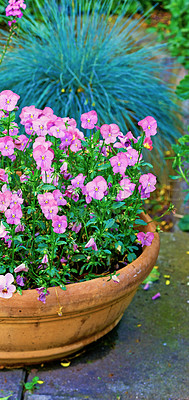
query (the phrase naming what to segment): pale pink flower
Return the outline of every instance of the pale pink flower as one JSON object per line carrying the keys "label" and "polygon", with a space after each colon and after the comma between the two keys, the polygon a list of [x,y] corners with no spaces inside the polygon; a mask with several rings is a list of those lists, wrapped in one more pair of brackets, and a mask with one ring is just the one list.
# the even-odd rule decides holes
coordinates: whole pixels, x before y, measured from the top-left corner
{"label": "pale pink flower", "polygon": [[97,177],[93,179],[93,181],[87,183],[86,187],[85,185],[86,192],[89,196],[95,199],[100,200],[104,197],[104,193],[106,192],[107,188],[107,183],[105,179],[101,176],[97,176]]}
{"label": "pale pink flower", "polygon": [[45,254],[41,262],[42,263],[47,264],[49,262],[48,257],[48,256],[49,255]]}
{"label": "pale pink flower", "polygon": [[22,211],[20,205],[16,205],[10,209],[8,209],[5,211],[5,215],[7,219],[7,223],[9,224],[13,224],[17,225],[20,224],[20,219],[22,216]]}
{"label": "pale pink flower", "polygon": [[77,187],[83,188],[84,186],[84,181],[86,177],[85,175],[84,177],[82,173],[81,173],[78,175],[73,179],[71,181],[72,186],[76,188]]}
{"label": "pale pink flower", "polygon": [[95,125],[97,122],[97,115],[96,111],[92,110],[88,112],[81,115],[81,124],[82,128],[87,129],[93,129]]}
{"label": "pale pink flower", "polygon": [[10,209],[11,208],[18,204],[20,205],[23,204],[24,201],[22,197],[19,196],[15,193],[13,193],[11,197],[10,205]]}
{"label": "pale pink flower", "polygon": [[152,139],[151,141],[150,137],[145,137],[143,144],[144,147],[151,151],[153,148],[152,143],[153,145]]}
{"label": "pale pink flower", "polygon": [[1,137],[0,140],[0,150],[2,155],[5,156],[9,156],[13,155],[14,151],[14,147],[15,147],[14,145],[13,138],[9,136],[4,136],[6,137]]}
{"label": "pale pink flower", "polygon": [[12,195],[10,191],[6,190],[8,191],[3,192],[5,193],[0,192],[0,210],[1,212],[5,212],[9,206],[10,204]]}
{"label": "pale pink flower", "polygon": [[28,266],[25,265],[27,264],[23,263],[18,266],[14,268],[14,272],[17,273],[23,271],[24,272],[28,272],[29,270]]}
{"label": "pale pink flower", "polygon": [[23,151],[27,148],[28,148],[31,141],[31,139],[27,139],[29,138],[27,136],[23,134],[24,135],[19,135],[17,139],[16,137],[14,144],[15,142],[15,146],[18,150]]}
{"label": "pale pink flower", "polygon": [[0,231],[0,238],[5,238],[8,233],[6,230],[5,226],[3,224],[1,220]]}
{"label": "pale pink flower", "polygon": [[42,207],[42,211],[44,214],[46,218],[47,219],[49,220],[54,218],[57,214],[58,212],[58,208],[57,204],[55,200],[51,200],[48,204]]}
{"label": "pale pink flower", "polygon": [[8,174],[6,174],[4,169],[0,169],[0,181],[8,183]]}
{"label": "pale pink flower", "polygon": [[20,96],[16,94],[10,90],[5,90],[0,93],[0,109],[6,111],[13,111],[20,97]]}
{"label": "pale pink flower", "polygon": [[93,247],[92,248],[93,250],[98,251],[97,247],[96,242],[95,242],[93,237],[92,236],[85,246],[85,248]]}
{"label": "pale pink flower", "polygon": [[136,185],[133,183],[131,183],[130,179],[126,177],[127,178],[123,178],[120,182],[120,185],[122,189],[123,190],[120,190],[118,194],[116,199],[117,201],[121,201],[131,196],[134,190]]}
{"label": "pale pink flower", "polygon": [[12,274],[10,273],[5,274],[7,275],[0,275],[0,297],[3,298],[11,298],[13,294],[16,290],[16,286],[11,283],[14,281],[14,278]]}
{"label": "pale pink flower", "polygon": [[33,157],[35,160],[37,164],[37,167],[47,171],[51,168],[51,163],[54,157],[54,153],[53,150],[46,150],[44,146],[40,145],[41,146],[36,147],[33,152]]}
{"label": "pale pink flower", "polygon": [[115,173],[119,173],[123,176],[128,165],[128,160],[126,154],[126,153],[121,152],[116,155],[118,156],[114,156],[110,158],[110,162],[113,169],[114,175]]}
{"label": "pale pink flower", "polygon": [[115,143],[117,137],[120,132],[118,125],[114,124],[109,124],[111,125],[105,124],[101,126],[100,131],[102,136],[105,141],[106,144]]}
{"label": "pale pink flower", "polygon": [[49,118],[45,116],[42,116],[37,119],[33,121],[33,128],[35,132],[36,132],[38,136],[43,136],[43,137],[47,135],[48,131],[47,123],[49,122]]}
{"label": "pale pink flower", "polygon": [[138,122],[138,125],[142,127],[146,135],[146,137],[149,137],[155,135],[157,132],[157,123],[155,119],[151,116],[148,116],[142,120]]}
{"label": "pale pink flower", "polygon": [[54,200],[53,194],[49,192],[49,193],[40,194],[37,196],[38,200],[39,203],[42,208],[47,205],[52,201]]}
{"label": "pale pink flower", "polygon": [[67,225],[67,217],[65,215],[61,216],[55,215],[57,216],[53,217],[52,221],[53,231],[57,233],[64,233],[66,229]]}
{"label": "pale pink flower", "polygon": [[126,154],[128,162],[128,164],[129,166],[133,166],[137,163],[139,156],[138,150],[137,152],[136,150],[131,148],[130,150],[129,148]]}
{"label": "pale pink flower", "polygon": [[64,195],[60,192],[61,191],[57,189],[53,191],[53,196],[56,201],[58,206],[62,205],[66,205],[67,203],[68,202],[64,199]]}
{"label": "pale pink flower", "polygon": [[27,123],[33,123],[34,119],[35,121],[41,113],[42,111],[38,109],[36,109],[34,105],[30,105],[32,106],[27,106],[23,108],[21,113],[20,116],[21,120],[21,124],[24,125]]}

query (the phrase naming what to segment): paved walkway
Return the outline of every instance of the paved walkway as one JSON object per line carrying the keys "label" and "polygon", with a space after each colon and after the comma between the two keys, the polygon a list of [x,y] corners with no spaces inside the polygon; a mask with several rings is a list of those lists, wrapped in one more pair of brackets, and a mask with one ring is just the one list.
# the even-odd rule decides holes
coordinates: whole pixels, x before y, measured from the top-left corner
{"label": "paved walkway", "polygon": [[[161,248],[157,264],[161,273],[160,278],[147,292],[141,286],[118,326],[110,333],[94,344],[89,346],[82,354],[70,359],[70,366],[66,368],[60,365],[60,361],[42,366],[32,366],[26,370],[22,369],[1,369],[0,374],[0,398],[11,395],[10,400],[62,400],[66,399],[117,400],[189,400],[189,336],[188,319],[189,297],[188,289],[189,275],[189,234],[180,232],[161,234]],[[32,394],[27,391],[24,395],[22,389],[22,381],[31,381],[36,374],[44,383]],[[153,301],[151,297],[160,291],[161,297]],[[163,275],[170,275],[170,285],[166,285],[166,279]]]}

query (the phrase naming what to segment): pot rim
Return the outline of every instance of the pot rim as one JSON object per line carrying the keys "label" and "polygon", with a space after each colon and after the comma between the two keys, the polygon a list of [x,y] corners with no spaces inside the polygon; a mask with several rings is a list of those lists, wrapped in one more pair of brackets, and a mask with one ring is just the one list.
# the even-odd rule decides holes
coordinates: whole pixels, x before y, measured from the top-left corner
{"label": "pot rim", "polygon": [[141,228],[147,232],[154,232],[154,238],[150,246],[144,246],[142,254],[135,261],[120,269],[115,273],[119,275],[119,283],[109,280],[109,275],[90,280],[66,285],[66,290],[63,290],[59,287],[51,287],[48,289],[50,293],[47,297],[45,304],[37,300],[38,296],[36,289],[31,289],[23,290],[23,294],[16,293],[9,299],[0,299],[0,317],[11,315],[11,318],[20,317],[32,318],[32,316],[40,316],[45,319],[48,315],[53,315],[56,309],[56,314],[58,314],[58,310],[64,314],[69,313],[76,313],[81,312],[85,303],[85,308],[101,307],[111,301],[113,296],[115,302],[124,297],[133,291],[140,285],[149,274],[158,256],[160,243],[158,234],[156,231],[156,226],[147,214],[141,213],[141,218],[148,224]]}

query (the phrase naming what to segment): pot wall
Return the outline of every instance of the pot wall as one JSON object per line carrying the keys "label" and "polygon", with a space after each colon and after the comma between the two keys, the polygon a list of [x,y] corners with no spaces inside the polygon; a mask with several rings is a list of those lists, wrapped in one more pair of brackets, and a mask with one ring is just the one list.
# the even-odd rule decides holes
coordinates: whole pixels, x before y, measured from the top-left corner
{"label": "pot wall", "polygon": [[[120,282],[108,281],[108,277],[100,278],[89,281],[68,285],[65,292],[58,287],[49,289],[50,293],[48,297],[45,305],[37,300],[38,295],[36,290],[29,290],[23,291],[22,297],[17,293],[10,299],[0,299],[0,365],[12,365],[37,363],[48,360],[57,359],[68,355],[80,349],[90,343],[98,339],[111,330],[120,320],[125,310],[131,301],[138,287],[148,275],[155,264],[159,250],[159,237],[156,232],[151,246],[145,247],[143,253],[132,263],[118,271]],[[148,231],[155,231],[155,224],[149,223],[145,230]],[[151,221],[147,215],[143,217],[147,222]],[[62,315],[58,315],[61,311]]]}

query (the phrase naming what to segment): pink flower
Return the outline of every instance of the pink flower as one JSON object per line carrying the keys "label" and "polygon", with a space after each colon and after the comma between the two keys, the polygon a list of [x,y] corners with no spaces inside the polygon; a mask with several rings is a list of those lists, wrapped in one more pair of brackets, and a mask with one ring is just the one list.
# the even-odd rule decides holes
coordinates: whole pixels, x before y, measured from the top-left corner
{"label": "pink flower", "polygon": [[155,187],[156,181],[156,177],[151,173],[147,173],[149,174],[143,174],[139,179],[139,181],[141,184],[138,189],[141,194],[141,198],[144,198],[149,197],[151,191],[152,192],[157,189]]}
{"label": "pink flower", "polygon": [[136,185],[133,182],[132,184],[129,178],[124,178],[120,181],[120,185],[122,189],[123,190],[120,190],[118,194],[116,199],[117,201],[121,201],[131,196],[134,190]]}
{"label": "pink flower", "polygon": [[137,150],[131,148],[130,150],[129,148],[126,154],[128,162],[129,167],[130,166],[134,166],[137,163],[139,155],[138,151],[135,151]]}
{"label": "pink flower", "polygon": [[27,123],[33,123],[33,120],[36,120],[41,113],[42,111],[38,109],[36,109],[34,105],[28,107],[27,106],[23,108],[21,113],[20,116],[21,120],[21,124],[24,125]]}
{"label": "pink flower", "polygon": [[19,100],[20,96],[16,94],[10,90],[5,90],[0,93],[0,109],[1,109],[5,111],[13,111],[16,105],[18,100]]}
{"label": "pink flower", "polygon": [[56,201],[58,206],[62,205],[66,205],[67,203],[66,199],[65,201],[63,194],[60,192],[61,191],[57,189],[53,191],[53,196],[55,200]]}
{"label": "pink flower", "polygon": [[58,212],[58,208],[57,204],[55,200],[52,200],[48,203],[50,204],[45,205],[42,209],[42,211],[44,214],[46,218],[47,219],[49,220],[54,218],[57,214]]}
{"label": "pink flower", "polygon": [[148,116],[142,120],[138,122],[138,125],[142,127],[146,135],[146,137],[149,137],[155,135],[157,132],[157,124],[156,120],[152,117],[150,116]]}
{"label": "pink flower", "polygon": [[80,222],[77,226],[76,223],[74,223],[71,229],[71,230],[76,232],[77,234],[79,232],[82,226],[82,225]]}
{"label": "pink flower", "polygon": [[95,242],[93,237],[91,237],[91,238],[85,246],[85,248],[93,247],[92,248],[93,250],[98,251],[97,246]]}
{"label": "pink flower", "polygon": [[17,225],[20,224],[20,219],[22,216],[22,212],[21,207],[20,205],[16,205],[14,206],[10,209],[8,209],[5,211],[5,215],[7,219],[7,223],[9,224],[13,224]]}
{"label": "pink flower", "polygon": [[48,257],[48,256],[49,255],[45,254],[41,262],[42,263],[47,264],[49,262]]}
{"label": "pink flower", "polygon": [[143,247],[144,245],[149,246],[151,245],[152,241],[154,238],[154,233],[152,232],[147,232],[146,234],[143,232],[139,232],[137,235],[137,240],[142,246]]}
{"label": "pink flower", "polygon": [[88,112],[81,115],[81,122],[82,122],[81,124],[82,128],[87,129],[93,129],[95,125],[97,122],[97,115],[96,111],[92,110]]}
{"label": "pink flower", "polygon": [[25,229],[24,225],[18,224],[20,225],[17,225],[15,229],[15,233],[19,232],[23,232]]}
{"label": "pink flower", "polygon": [[23,151],[27,148],[29,147],[29,143],[32,141],[25,136],[27,135],[22,134],[24,135],[18,135],[20,136],[16,139],[15,140],[15,146],[18,150]]}
{"label": "pink flower", "polygon": [[81,141],[77,139],[76,139],[72,141],[70,146],[70,150],[75,153],[79,151],[81,148]]}
{"label": "pink flower", "polygon": [[0,169],[0,181],[8,183],[8,174],[6,174],[4,169]]}
{"label": "pink flower", "polygon": [[23,202],[24,200],[15,193],[13,193],[11,197],[10,205],[10,209],[11,208],[18,204],[20,205],[24,203]]}
{"label": "pink flower", "polygon": [[24,271],[22,272],[28,272],[29,270],[29,268],[24,264],[26,263],[23,263],[18,266],[14,268],[14,272],[16,273]]}
{"label": "pink flower", "polygon": [[101,126],[100,131],[102,136],[105,141],[106,144],[115,143],[117,137],[120,132],[119,126],[115,124],[111,124],[109,125],[105,124]]}
{"label": "pink flower", "polygon": [[10,191],[6,190],[8,191],[3,192],[5,193],[0,192],[0,210],[1,212],[5,212],[9,206],[11,201],[11,196],[12,196]]}
{"label": "pink flower", "polygon": [[0,231],[0,238],[5,238],[8,233],[6,230],[5,226],[3,224],[1,220]]}
{"label": "pink flower", "polygon": [[29,175],[22,174],[20,177],[21,184],[22,183],[27,182],[29,179]]}
{"label": "pink flower", "polygon": [[1,137],[0,140],[0,150],[2,155],[5,156],[9,156],[13,155],[14,151],[14,145],[13,138],[9,136],[4,136],[6,137]]}
{"label": "pink flower", "polygon": [[85,186],[86,190],[86,194],[87,194],[91,197],[95,199],[100,200],[104,197],[104,194],[107,189],[107,183],[105,179],[101,176],[97,176],[97,177],[93,179],[94,180],[90,182]]}
{"label": "pink flower", "polygon": [[84,186],[84,181],[86,177],[85,175],[84,177],[82,173],[80,173],[80,174],[75,177],[75,178],[71,180],[71,183],[74,188],[78,187],[83,188]]}
{"label": "pink flower", "polygon": [[118,156],[114,156],[110,158],[110,162],[113,169],[114,174],[117,173],[121,173],[119,174],[124,175],[126,169],[128,165],[128,160],[126,154],[126,153],[121,152],[116,155]]}
{"label": "pink flower", "polygon": [[57,233],[64,233],[66,229],[67,225],[67,217],[65,215],[61,216],[56,215],[52,220],[53,231]]}
{"label": "pink flower", "polygon": [[49,118],[45,116],[42,116],[37,119],[33,121],[33,128],[35,132],[36,132],[38,136],[43,136],[43,137],[47,135],[48,131],[47,123],[49,122]]}
{"label": "pink flower", "polygon": [[7,275],[0,275],[0,297],[3,298],[11,298],[13,294],[16,290],[16,286],[11,283],[14,281],[14,278],[12,274],[10,273],[5,274]]}
{"label": "pink flower", "polygon": [[37,196],[38,200],[39,203],[42,208],[47,205],[52,201],[54,200],[53,194],[49,192],[49,193],[40,194]]}
{"label": "pink flower", "polygon": [[51,165],[51,163],[54,157],[54,153],[53,150],[45,150],[47,149],[43,146],[41,145],[37,147],[36,147],[33,152],[33,156],[36,162],[38,167],[46,171],[47,171],[50,169]]}

